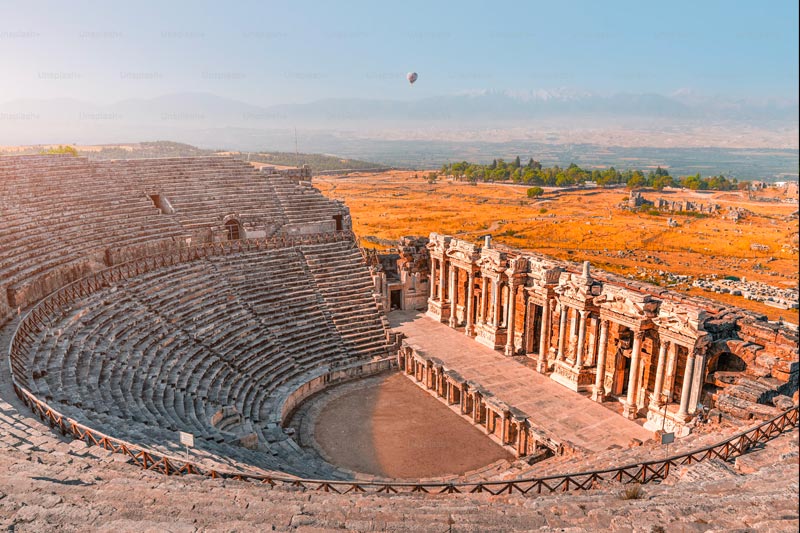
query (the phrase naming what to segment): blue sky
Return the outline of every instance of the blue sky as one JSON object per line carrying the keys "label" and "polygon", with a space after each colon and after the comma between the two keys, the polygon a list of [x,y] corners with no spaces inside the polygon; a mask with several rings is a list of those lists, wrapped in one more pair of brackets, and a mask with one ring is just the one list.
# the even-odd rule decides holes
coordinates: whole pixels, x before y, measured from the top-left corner
{"label": "blue sky", "polygon": [[[671,94],[680,90],[735,98],[796,100],[798,85],[798,12],[796,1],[731,2],[713,1],[677,2],[414,2],[146,2],[0,2],[0,101],[22,98],[76,98],[101,103],[187,91],[203,91],[260,105],[303,102],[332,97],[357,97],[403,99],[479,90],[513,91],[562,90],[599,93],[644,92]],[[407,70],[417,70],[420,80],[411,88],[404,80]]]}

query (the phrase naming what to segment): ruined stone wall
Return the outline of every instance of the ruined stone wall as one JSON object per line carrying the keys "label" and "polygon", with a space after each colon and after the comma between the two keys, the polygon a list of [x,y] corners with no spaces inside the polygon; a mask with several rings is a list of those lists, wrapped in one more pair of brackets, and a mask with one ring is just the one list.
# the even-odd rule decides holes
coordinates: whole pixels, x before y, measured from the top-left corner
{"label": "ruined stone wall", "polygon": [[[428,315],[475,337],[476,341],[510,355],[526,355],[536,361],[537,370],[577,392],[589,392],[600,402],[608,395],[619,397],[625,408],[625,415],[635,419],[645,409],[649,427],[660,427],[666,415],[665,429],[687,434],[692,417],[705,408],[716,406],[734,415],[758,413],[762,419],[772,415],[798,387],[798,340],[796,327],[767,321],[766,317],[701,298],[690,297],[593,269],[587,262],[582,266],[506,248],[493,248],[488,238],[483,248],[449,237],[431,233],[429,248],[431,264],[456,290],[432,292],[428,302]],[[467,311],[468,294],[479,295],[471,314]]]}
{"label": "ruined stone wall", "polygon": [[406,310],[416,309],[421,310],[426,308],[431,288],[429,256],[427,248],[428,238],[407,236],[400,239],[396,248],[376,255],[376,264],[371,265],[376,284],[376,289],[381,295],[384,310],[388,313],[392,308],[392,291],[401,291],[401,309]]}

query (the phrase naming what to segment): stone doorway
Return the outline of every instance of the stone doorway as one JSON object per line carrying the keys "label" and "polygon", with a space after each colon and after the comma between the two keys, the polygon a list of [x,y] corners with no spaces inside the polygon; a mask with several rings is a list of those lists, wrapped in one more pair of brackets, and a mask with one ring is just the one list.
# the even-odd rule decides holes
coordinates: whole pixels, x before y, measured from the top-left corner
{"label": "stone doorway", "polygon": [[390,309],[396,309],[401,310],[403,309],[402,304],[402,290],[400,289],[390,290]]}
{"label": "stone doorway", "polygon": [[241,228],[239,223],[236,219],[232,219],[225,222],[225,229],[227,234],[228,240],[241,240]]}
{"label": "stone doorway", "polygon": [[623,353],[618,353],[616,361],[614,380],[613,389],[612,393],[617,396],[623,396],[627,395],[627,391],[631,364],[631,359]]}

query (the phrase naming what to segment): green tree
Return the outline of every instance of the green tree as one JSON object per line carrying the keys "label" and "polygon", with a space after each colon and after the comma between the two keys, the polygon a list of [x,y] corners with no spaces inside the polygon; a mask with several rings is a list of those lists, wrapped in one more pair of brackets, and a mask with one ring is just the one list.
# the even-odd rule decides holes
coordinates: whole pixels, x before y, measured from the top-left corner
{"label": "green tree", "polygon": [[39,153],[49,155],[66,155],[77,156],[79,155],[77,150],[75,147],[67,145],[60,145],[56,148],[50,148]]}
{"label": "green tree", "polygon": [[528,198],[537,198],[542,196],[544,192],[543,188],[536,186],[528,189],[527,190],[527,194]]}
{"label": "green tree", "polygon": [[633,173],[629,178],[626,183],[627,188],[633,189],[644,186],[646,183],[646,178],[640,173]]}

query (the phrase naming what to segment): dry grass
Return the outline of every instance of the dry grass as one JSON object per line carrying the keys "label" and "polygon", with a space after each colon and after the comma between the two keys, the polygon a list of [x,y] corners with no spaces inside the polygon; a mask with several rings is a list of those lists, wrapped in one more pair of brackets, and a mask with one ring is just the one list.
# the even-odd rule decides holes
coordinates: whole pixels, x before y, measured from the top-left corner
{"label": "dry grass", "polygon": [[639,483],[631,483],[624,488],[620,493],[620,499],[625,500],[636,500],[644,498],[645,494],[644,491]]}
{"label": "dry grass", "polygon": [[[798,231],[798,220],[787,221],[787,216],[798,208],[792,204],[751,202],[737,192],[701,193],[689,191],[677,193],[644,193],[649,200],[659,196],[720,204],[724,208],[735,205],[748,209],[753,215],[738,223],[722,217],[697,218],[688,216],[674,216],[680,226],[668,228],[668,215],[655,216],[624,211],[615,207],[628,195],[626,190],[548,193],[538,200],[527,199],[525,187],[495,184],[472,185],[447,181],[429,184],[423,179],[414,179],[412,172],[391,171],[347,177],[317,177],[314,184],[327,196],[345,201],[351,210],[355,231],[362,239],[369,236],[390,241],[405,235],[427,235],[433,230],[476,242],[490,232],[496,241],[518,248],[531,250],[574,261],[589,260],[598,267],[619,273],[658,281],[658,271],[697,276],[713,274],[742,276],[777,286],[796,286],[798,256],[787,248],[792,234]],[[760,312],[775,320],[780,316],[797,323],[799,313],[774,308],[741,298],[698,291],[702,295],[715,298]],[[757,252],[750,249],[752,243],[768,245],[770,252]],[[765,270],[754,269],[759,263]]]}

